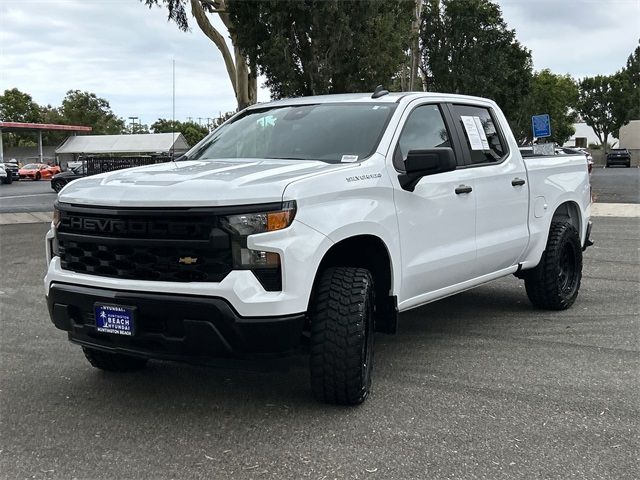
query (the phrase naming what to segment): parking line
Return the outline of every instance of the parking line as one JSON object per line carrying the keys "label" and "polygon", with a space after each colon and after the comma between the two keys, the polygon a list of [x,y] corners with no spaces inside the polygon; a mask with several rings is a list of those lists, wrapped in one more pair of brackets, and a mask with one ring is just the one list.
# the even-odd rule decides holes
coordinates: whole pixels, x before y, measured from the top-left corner
{"label": "parking line", "polygon": [[39,196],[57,195],[57,193],[55,192],[51,192],[49,193],[28,194],[22,195],[6,196],[0,197],[2,199],[24,198]]}

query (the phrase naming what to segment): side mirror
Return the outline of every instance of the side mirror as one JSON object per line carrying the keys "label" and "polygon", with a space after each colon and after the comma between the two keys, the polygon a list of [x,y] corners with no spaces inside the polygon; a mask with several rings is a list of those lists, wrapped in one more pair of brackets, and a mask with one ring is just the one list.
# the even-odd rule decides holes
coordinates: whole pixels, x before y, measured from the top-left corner
{"label": "side mirror", "polygon": [[448,147],[437,148],[422,150],[413,150],[409,151],[405,163],[406,172],[399,175],[399,181],[402,188],[408,191],[414,191],[415,187],[421,178],[425,176],[456,170],[457,165],[453,149]]}

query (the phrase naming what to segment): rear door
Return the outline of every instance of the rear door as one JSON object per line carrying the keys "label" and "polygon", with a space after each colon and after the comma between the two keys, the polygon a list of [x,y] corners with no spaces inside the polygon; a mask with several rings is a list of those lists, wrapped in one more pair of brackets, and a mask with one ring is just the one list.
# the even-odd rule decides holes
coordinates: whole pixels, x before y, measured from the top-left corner
{"label": "rear door", "polygon": [[476,243],[477,249],[476,276],[482,276],[510,267],[518,262],[529,241],[528,218],[529,191],[525,166],[521,156],[515,149],[510,149],[505,134],[501,129],[494,110],[485,106],[450,104],[449,108],[455,124],[468,155],[467,171],[471,173],[476,204]]}
{"label": "rear door", "polygon": [[[475,237],[475,195],[461,192],[460,186],[472,187],[470,180],[472,172],[464,167],[459,139],[452,135],[444,119],[448,113],[440,105],[432,103],[413,103],[404,113],[392,144],[393,161],[388,163],[389,174],[395,184],[394,195],[399,228],[403,276],[399,298],[399,308],[404,309],[429,300],[429,293],[472,279],[476,252]],[[452,147],[461,169],[423,177],[412,192],[402,189],[397,180],[399,173],[404,172],[404,162],[410,150],[429,149],[438,147]]]}

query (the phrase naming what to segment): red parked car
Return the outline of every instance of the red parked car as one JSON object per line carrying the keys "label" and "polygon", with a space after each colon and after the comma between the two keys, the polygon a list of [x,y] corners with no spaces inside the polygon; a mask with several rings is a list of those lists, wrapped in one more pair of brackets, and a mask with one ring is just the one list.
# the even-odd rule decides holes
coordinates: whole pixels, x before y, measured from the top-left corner
{"label": "red parked car", "polygon": [[35,163],[26,165],[19,169],[19,173],[20,179],[26,179],[39,180],[42,178],[46,178],[50,179],[54,175],[61,172],[60,166],[53,165],[53,166],[45,164]]}

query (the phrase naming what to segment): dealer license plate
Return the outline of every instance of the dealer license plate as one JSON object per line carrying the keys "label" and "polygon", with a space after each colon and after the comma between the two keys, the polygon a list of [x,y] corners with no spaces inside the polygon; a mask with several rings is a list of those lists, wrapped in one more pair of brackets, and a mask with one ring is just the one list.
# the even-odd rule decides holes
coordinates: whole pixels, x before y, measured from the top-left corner
{"label": "dealer license plate", "polygon": [[105,305],[97,304],[94,306],[95,312],[96,328],[98,332],[130,336],[134,334],[135,330],[134,325],[135,307],[130,307],[114,305]]}

